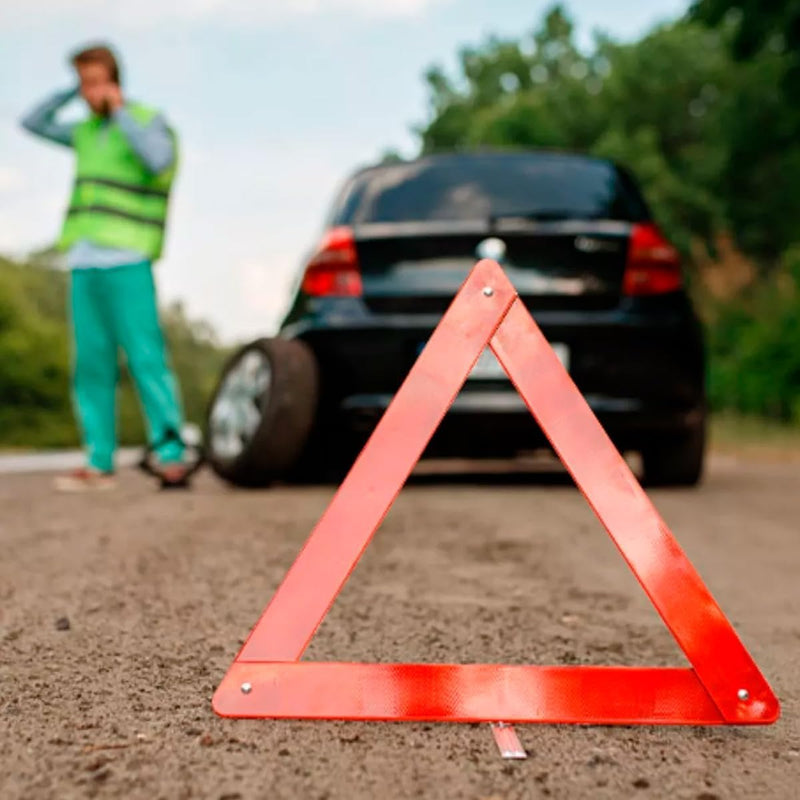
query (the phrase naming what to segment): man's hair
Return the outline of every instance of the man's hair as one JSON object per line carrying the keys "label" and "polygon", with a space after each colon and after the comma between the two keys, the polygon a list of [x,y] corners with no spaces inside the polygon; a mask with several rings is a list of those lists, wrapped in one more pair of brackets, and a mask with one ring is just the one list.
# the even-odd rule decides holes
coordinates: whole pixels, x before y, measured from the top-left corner
{"label": "man's hair", "polygon": [[75,68],[92,63],[97,63],[102,64],[107,67],[112,81],[119,85],[121,82],[119,64],[117,58],[112,49],[105,45],[94,45],[83,49],[74,53],[70,58],[70,62]]}

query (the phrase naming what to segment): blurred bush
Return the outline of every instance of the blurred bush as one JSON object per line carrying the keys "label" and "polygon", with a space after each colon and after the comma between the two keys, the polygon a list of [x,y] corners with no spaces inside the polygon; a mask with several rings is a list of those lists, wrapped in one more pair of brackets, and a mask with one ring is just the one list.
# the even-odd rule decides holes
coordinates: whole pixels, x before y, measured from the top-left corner
{"label": "blurred bush", "polygon": [[724,302],[705,301],[707,322],[710,359],[709,394],[713,408],[734,410],[747,414],[756,414],[787,422],[800,423],[800,281],[800,246],[794,246],[782,259],[779,268],[750,286],[735,298]]}
{"label": "blurred bush", "polygon": [[[0,447],[48,447],[77,446],[79,442],[70,401],[70,336],[67,323],[68,274],[37,263],[20,264],[0,257]],[[189,319],[180,304],[163,309],[162,316],[174,366],[179,377],[187,419],[202,425],[207,401],[226,353],[207,324]],[[124,365],[118,398],[119,440],[124,444],[141,444],[144,436],[139,407]]]}

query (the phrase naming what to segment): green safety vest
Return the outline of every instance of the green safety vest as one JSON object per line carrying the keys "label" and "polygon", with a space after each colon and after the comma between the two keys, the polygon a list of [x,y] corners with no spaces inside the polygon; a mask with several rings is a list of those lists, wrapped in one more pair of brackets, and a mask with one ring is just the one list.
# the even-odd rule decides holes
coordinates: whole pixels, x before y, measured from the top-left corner
{"label": "green safety vest", "polygon": [[[177,163],[177,143],[174,135],[176,158],[168,169],[156,175],[150,172],[141,162],[128,143],[121,129],[113,123],[94,115],[74,127],[73,139],[77,163],[75,183],[58,246],[65,251],[79,240],[87,240],[102,246],[136,251],[151,261],[157,259],[162,250],[169,194]],[[137,104],[125,106],[138,122],[146,124],[156,116],[156,111]]]}

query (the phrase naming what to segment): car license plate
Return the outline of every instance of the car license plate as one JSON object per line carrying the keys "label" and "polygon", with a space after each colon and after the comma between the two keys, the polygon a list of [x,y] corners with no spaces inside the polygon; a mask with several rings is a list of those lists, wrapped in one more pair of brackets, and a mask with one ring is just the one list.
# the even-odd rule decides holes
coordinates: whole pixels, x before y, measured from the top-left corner
{"label": "car license plate", "polygon": [[[468,377],[468,379],[475,380],[496,380],[506,378],[505,371],[490,348],[486,348],[479,358]],[[551,343],[551,346],[564,367],[569,371],[569,349],[566,345],[559,343]]]}
{"label": "car license plate", "polygon": [[[487,347],[482,353],[469,375],[467,379],[474,380],[501,380],[507,377],[503,368],[490,348]],[[551,343],[552,348],[564,367],[569,371],[570,365],[570,351],[568,346],[562,343]],[[420,348],[420,352],[424,346],[423,344]]]}

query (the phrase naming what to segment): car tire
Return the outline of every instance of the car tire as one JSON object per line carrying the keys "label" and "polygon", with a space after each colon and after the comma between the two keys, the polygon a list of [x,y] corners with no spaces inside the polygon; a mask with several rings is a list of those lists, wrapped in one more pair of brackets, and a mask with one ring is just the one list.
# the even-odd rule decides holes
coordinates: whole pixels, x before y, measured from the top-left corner
{"label": "car tire", "polygon": [[207,458],[214,472],[226,481],[240,486],[255,487],[266,486],[289,475],[306,447],[313,427],[318,404],[319,378],[315,356],[308,346],[298,340],[260,339],[247,345],[234,354],[225,367],[209,406],[207,421]]}
{"label": "car tire", "polygon": [[662,441],[644,448],[642,454],[644,485],[652,487],[665,486],[688,487],[696,486],[702,480],[706,447],[706,426],[705,417],[689,431],[668,441]]}

